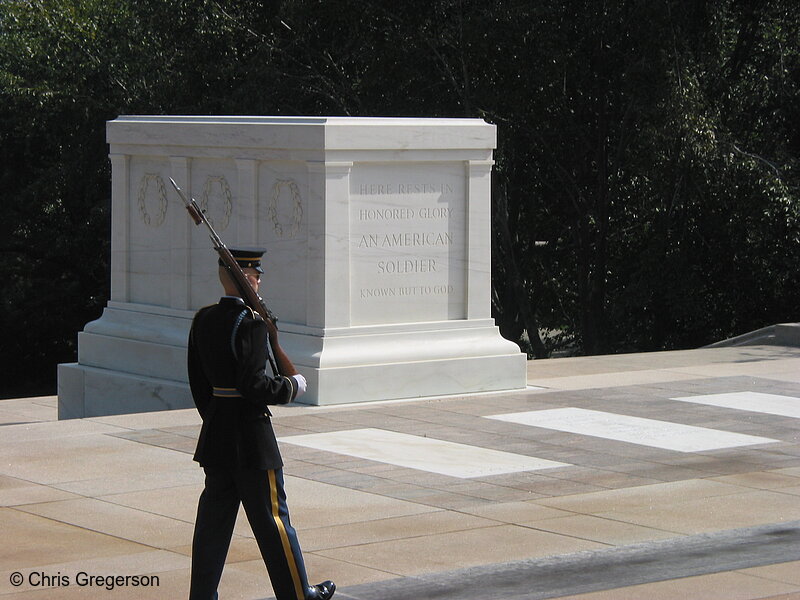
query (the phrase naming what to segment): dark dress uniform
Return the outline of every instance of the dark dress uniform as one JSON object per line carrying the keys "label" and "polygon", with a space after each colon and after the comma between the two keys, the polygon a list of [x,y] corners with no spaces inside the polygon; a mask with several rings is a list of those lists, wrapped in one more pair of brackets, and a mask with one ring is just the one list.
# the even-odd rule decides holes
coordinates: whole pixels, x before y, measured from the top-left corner
{"label": "dark dress uniform", "polygon": [[303,560],[294,529],[290,522],[283,486],[282,461],[272,427],[268,405],[289,403],[298,392],[296,379],[284,376],[268,377],[266,370],[267,325],[239,298],[225,296],[217,304],[201,309],[194,318],[188,343],[188,372],[192,395],[203,422],[194,458],[206,470],[205,488],[199,500],[192,551],[191,600],[211,600],[217,598],[217,589],[230,543],[240,501],[244,508],[268,571],[277,600],[303,600],[314,595],[314,588],[309,588]]}

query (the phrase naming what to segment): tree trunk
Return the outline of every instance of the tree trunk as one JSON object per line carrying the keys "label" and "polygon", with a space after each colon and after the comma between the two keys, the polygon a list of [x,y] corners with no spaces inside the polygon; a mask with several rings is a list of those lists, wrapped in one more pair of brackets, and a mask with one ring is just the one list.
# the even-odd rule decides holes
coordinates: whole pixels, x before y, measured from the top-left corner
{"label": "tree trunk", "polygon": [[506,276],[513,291],[513,295],[524,327],[527,332],[533,353],[536,358],[548,358],[548,353],[541,339],[531,300],[528,296],[519,267],[508,222],[508,207],[506,194],[504,189],[497,185],[493,185],[495,203],[494,222],[500,252],[502,256],[503,263],[506,267]]}

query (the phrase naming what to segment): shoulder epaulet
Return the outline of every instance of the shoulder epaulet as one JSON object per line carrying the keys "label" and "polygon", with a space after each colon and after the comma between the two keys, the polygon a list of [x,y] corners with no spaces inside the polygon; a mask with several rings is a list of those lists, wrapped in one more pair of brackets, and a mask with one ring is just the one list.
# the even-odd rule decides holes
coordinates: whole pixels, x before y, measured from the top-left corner
{"label": "shoulder epaulet", "polygon": [[211,305],[207,305],[200,307],[195,313],[195,317],[201,313],[217,305],[215,304],[209,304]]}
{"label": "shoulder epaulet", "polygon": [[196,311],[192,319],[192,323],[194,324],[194,323],[202,313],[203,313],[214,306],[216,305],[208,305],[200,308]]}

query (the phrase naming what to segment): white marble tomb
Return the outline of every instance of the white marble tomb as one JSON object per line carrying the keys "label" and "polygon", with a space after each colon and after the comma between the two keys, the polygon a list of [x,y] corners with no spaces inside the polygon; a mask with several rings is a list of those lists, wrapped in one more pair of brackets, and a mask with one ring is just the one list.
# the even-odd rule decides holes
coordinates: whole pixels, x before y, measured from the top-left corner
{"label": "white marble tomb", "polygon": [[59,417],[68,418],[191,407],[185,366],[187,334],[194,311],[219,299],[215,254],[205,229],[195,226],[169,183],[170,176],[199,202],[226,244],[267,247],[261,294],[279,318],[282,345],[310,383],[302,402],[321,405],[525,388],[527,361],[516,345],[502,338],[490,315],[490,180],[497,129],[479,119],[452,119],[124,116],[107,123],[112,168],[111,297],[100,319],[87,324],[78,337],[78,362],[59,366]]}

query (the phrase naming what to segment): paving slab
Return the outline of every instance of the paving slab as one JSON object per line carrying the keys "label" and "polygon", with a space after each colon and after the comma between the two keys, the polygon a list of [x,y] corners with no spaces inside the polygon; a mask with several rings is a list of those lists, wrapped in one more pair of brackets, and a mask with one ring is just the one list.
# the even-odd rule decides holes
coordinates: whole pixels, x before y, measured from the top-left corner
{"label": "paving slab", "polygon": [[[4,571],[24,570],[49,565],[56,565],[69,561],[87,561],[102,557],[114,556],[127,558],[153,548],[75,524],[48,518],[40,515],[30,514],[9,508],[0,508],[3,535],[6,541],[0,548],[0,568]],[[5,584],[9,581],[7,577],[0,580],[0,584]]]}

